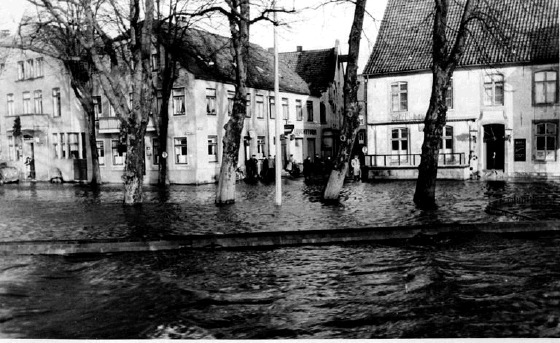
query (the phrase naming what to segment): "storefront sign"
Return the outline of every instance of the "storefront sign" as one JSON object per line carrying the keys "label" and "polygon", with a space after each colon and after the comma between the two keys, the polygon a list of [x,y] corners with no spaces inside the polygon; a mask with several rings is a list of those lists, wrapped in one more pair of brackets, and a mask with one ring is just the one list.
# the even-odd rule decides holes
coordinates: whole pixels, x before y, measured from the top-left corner
{"label": "storefront sign", "polygon": [[514,161],[526,161],[526,139],[514,139]]}
{"label": "storefront sign", "polygon": [[391,114],[391,121],[395,122],[412,121],[423,121],[425,118],[425,114],[414,113],[410,112],[397,112]]}

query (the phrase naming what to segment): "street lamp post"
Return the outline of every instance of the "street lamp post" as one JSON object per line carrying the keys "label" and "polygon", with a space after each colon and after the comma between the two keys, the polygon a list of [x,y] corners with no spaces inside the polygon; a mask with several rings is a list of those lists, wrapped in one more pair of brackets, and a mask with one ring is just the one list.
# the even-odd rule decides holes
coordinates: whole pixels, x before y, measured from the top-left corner
{"label": "street lamp post", "polygon": [[[282,122],[280,117],[279,96],[279,64],[278,60],[277,33],[277,14],[274,10],[274,84],[275,106],[275,134],[276,138],[275,153],[275,177],[276,193],[275,202],[279,207],[282,203],[281,171],[281,146],[280,137],[282,133]],[[275,10],[276,4],[274,0],[273,7]]]}

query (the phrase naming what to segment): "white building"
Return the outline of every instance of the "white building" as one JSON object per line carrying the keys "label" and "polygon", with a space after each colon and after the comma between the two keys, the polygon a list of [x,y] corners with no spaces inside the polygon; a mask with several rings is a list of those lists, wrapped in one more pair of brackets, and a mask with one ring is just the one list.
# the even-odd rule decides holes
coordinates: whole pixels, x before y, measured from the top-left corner
{"label": "white building", "polygon": [[[447,123],[443,133],[438,174],[438,178],[503,177],[560,178],[559,126],[560,112],[558,92],[559,66],[558,41],[558,2],[554,0],[534,2],[504,0],[491,3],[512,31],[512,42],[507,48],[488,37],[476,26],[467,42],[467,49],[454,74],[447,102],[448,106]],[[423,122],[429,103],[432,79],[431,70],[431,20],[427,19],[433,8],[433,0],[390,0],[388,4],[375,46],[363,73],[367,83],[368,143],[369,156],[365,159],[370,169],[369,178],[416,178],[423,139]]]}

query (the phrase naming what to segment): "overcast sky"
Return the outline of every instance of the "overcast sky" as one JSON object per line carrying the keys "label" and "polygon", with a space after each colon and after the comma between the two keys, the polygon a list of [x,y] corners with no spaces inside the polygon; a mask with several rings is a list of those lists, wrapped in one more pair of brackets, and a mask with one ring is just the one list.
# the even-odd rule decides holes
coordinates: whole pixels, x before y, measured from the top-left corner
{"label": "overcast sky", "polygon": [[[346,54],[348,49],[348,37],[352,22],[354,10],[353,5],[337,5],[331,4],[323,6],[317,6],[325,0],[277,0],[280,6],[289,9],[295,8],[299,12],[295,14],[287,14],[280,17],[288,24],[279,28],[279,52],[296,51],[296,46],[302,46],[304,50],[332,48],[335,44],[335,40],[339,39],[341,54]],[[387,0],[369,0],[362,38],[360,53],[360,71],[364,66],[375,41]],[[0,29],[15,30],[23,12],[26,6],[25,0],[0,0]],[[251,28],[251,41],[265,48],[273,47],[273,29],[270,23],[264,22]],[[303,9],[304,5],[308,9]]]}

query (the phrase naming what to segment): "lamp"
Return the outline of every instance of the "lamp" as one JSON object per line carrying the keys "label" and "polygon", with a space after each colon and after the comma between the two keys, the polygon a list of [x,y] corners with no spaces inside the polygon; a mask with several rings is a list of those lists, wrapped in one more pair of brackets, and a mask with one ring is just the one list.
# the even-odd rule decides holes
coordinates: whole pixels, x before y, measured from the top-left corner
{"label": "lamp", "polygon": [[509,142],[511,142],[512,129],[510,128],[506,128],[505,131],[505,137],[503,138]]}

